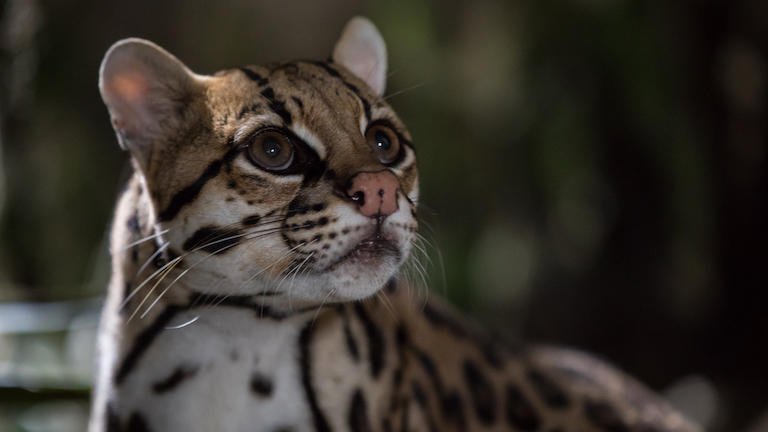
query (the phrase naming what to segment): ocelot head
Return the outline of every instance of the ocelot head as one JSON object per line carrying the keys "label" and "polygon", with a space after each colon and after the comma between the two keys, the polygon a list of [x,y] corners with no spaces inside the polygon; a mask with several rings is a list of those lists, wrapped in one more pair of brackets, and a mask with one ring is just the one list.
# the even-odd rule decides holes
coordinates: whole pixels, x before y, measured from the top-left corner
{"label": "ocelot head", "polygon": [[415,235],[418,182],[415,153],[409,133],[383,97],[386,75],[386,48],[376,28],[365,18],[354,18],[346,25],[329,61],[298,61],[262,66],[250,66],[221,71],[212,75],[197,75],[169,53],[145,39],[126,39],[115,44],[106,54],[100,69],[100,88],[121,146],[130,152],[135,170],[141,178],[163,247],[184,259],[178,269],[187,270],[178,287],[215,295],[255,295],[272,304],[303,304],[360,299],[372,295],[394,276],[408,255]]}

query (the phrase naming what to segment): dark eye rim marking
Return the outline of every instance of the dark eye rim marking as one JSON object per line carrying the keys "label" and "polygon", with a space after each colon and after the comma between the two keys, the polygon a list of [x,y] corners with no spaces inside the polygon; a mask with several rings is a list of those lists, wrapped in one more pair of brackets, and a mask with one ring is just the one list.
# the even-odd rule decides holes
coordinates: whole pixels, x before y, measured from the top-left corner
{"label": "dark eye rim marking", "polygon": [[383,166],[394,167],[401,163],[405,157],[405,151],[403,147],[403,137],[397,130],[392,123],[385,119],[379,119],[368,124],[364,135],[367,141],[369,132],[374,128],[386,128],[394,137],[398,142],[390,144],[397,145],[397,154],[393,157],[391,161],[384,161],[372,146],[372,149],[379,159]]}
{"label": "dark eye rim marking", "polygon": [[[278,173],[287,169],[292,165],[295,153],[293,142],[284,134],[276,129],[268,128],[262,128],[250,136],[248,144],[246,147],[246,153],[250,161],[255,165],[269,172]],[[266,155],[262,152],[267,144],[268,138],[272,138],[272,141],[277,144],[280,152],[275,156],[278,158],[282,157],[284,160],[277,159],[274,166],[268,165],[273,162],[270,156]]]}
{"label": "dark eye rim marking", "polygon": [[243,152],[247,153],[250,146],[259,135],[268,132],[276,132],[283,135],[293,148],[293,159],[290,165],[283,169],[272,169],[253,162],[250,156],[247,155],[248,160],[258,169],[271,174],[280,176],[299,175],[303,175],[306,182],[312,179],[319,178],[324,170],[324,164],[322,160],[315,150],[287,128],[271,125],[255,130],[239,143],[235,146],[236,152]]}

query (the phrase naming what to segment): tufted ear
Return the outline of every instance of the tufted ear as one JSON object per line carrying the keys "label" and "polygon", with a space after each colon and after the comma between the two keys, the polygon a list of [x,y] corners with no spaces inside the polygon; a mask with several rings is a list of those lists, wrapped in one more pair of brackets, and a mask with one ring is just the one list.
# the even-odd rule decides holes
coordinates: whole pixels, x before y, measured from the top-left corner
{"label": "tufted ear", "polygon": [[371,21],[363,17],[354,17],[346,25],[334,49],[332,58],[334,62],[342,65],[364,81],[379,95],[383,95],[386,83],[387,57],[385,44],[378,30]]}
{"label": "tufted ear", "polygon": [[100,67],[99,88],[103,99],[110,113],[112,124],[117,134],[121,147],[129,150],[142,166],[148,161],[154,146],[171,132],[182,126],[184,119],[184,108],[192,102],[199,86],[198,79],[188,68],[168,52],[151,42],[143,39],[132,38],[119,41],[112,46],[105,55]]}

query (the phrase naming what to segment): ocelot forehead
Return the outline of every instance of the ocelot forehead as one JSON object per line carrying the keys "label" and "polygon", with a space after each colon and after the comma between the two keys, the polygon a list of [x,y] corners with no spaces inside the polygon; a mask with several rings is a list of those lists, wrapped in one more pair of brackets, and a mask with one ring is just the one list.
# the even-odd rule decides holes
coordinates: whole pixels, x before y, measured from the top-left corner
{"label": "ocelot forehead", "polygon": [[366,142],[364,135],[366,126],[374,121],[388,121],[410,146],[410,136],[401,122],[382,98],[370,92],[364,83],[338,65],[324,62],[303,62],[299,61],[272,66],[250,66],[222,72],[216,75],[221,80],[210,87],[209,95],[212,112],[218,117],[218,124],[224,125],[225,133],[237,139],[254,129],[268,125],[286,127],[307,143],[326,163],[329,169],[340,175],[350,175],[360,171],[382,169]]}

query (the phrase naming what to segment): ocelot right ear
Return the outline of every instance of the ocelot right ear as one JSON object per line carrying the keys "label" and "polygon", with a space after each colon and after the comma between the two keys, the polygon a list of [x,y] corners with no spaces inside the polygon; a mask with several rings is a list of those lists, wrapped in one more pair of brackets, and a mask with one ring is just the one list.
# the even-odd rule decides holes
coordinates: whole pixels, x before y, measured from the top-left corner
{"label": "ocelot right ear", "polygon": [[332,57],[334,62],[342,65],[361,79],[378,95],[383,95],[386,83],[387,57],[386,46],[381,35],[373,23],[366,18],[358,16],[353,18],[348,22],[335,46]]}
{"label": "ocelot right ear", "polygon": [[174,133],[178,133],[181,127],[190,120],[194,110],[187,109],[198,99],[197,95],[201,94],[203,77],[197,76],[175,57],[150,41],[136,38],[119,40],[107,51],[100,68],[99,88],[103,99],[108,108],[121,147],[130,151],[142,169],[146,169],[156,146]]}

